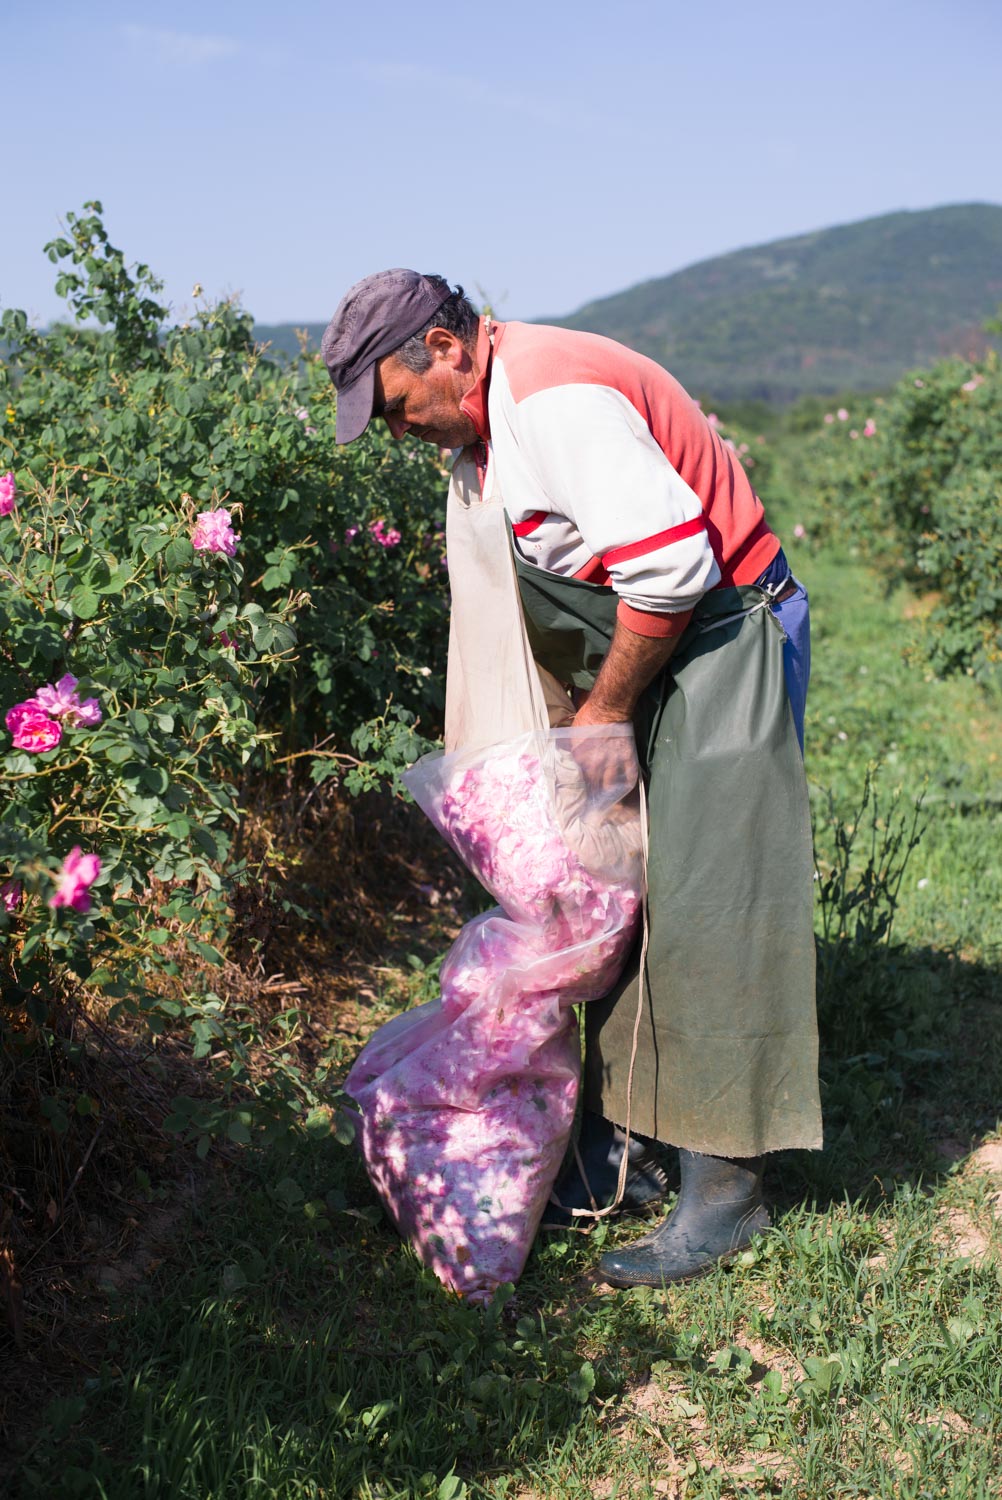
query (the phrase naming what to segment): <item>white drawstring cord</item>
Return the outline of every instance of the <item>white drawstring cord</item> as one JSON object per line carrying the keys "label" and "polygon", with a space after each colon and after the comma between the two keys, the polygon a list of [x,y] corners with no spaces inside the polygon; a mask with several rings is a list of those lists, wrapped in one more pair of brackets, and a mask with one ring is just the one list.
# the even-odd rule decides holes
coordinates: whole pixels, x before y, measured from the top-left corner
{"label": "white drawstring cord", "polygon": [[[648,827],[646,793],[642,773],[639,777],[641,846],[643,861],[643,897],[642,906],[643,926],[638,981],[638,996],[627,1081],[626,1116],[624,1124],[625,1143],[619,1169],[616,1192],[612,1203],[600,1210],[592,1192],[576,1140],[574,1144],[575,1159],[592,1206],[586,1209],[574,1208],[563,1210],[575,1218],[599,1219],[609,1215],[618,1209],[623,1200],[629,1167],[629,1149],[631,1134],[632,1093],[634,1072],[644,1005],[646,960],[649,932],[647,896]],[[565,1208],[553,1192],[550,1200],[558,1207]]]}

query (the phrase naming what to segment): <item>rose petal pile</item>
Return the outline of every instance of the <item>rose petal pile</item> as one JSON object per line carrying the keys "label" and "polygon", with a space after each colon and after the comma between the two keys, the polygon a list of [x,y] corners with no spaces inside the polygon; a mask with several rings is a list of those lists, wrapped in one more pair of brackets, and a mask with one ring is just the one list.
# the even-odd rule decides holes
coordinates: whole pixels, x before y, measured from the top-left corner
{"label": "rose petal pile", "polygon": [[373,1036],[353,1066],[345,1085],[362,1113],[361,1144],[371,1179],[399,1230],[446,1285],[475,1301],[520,1275],[568,1141],[581,1067],[573,1005],[606,993],[618,976],[635,937],[642,899],[640,865],[635,858],[603,872],[588,869],[570,846],[555,812],[551,783],[537,754],[498,747],[456,772],[443,764],[443,791],[430,815],[470,868],[502,904],[466,925],[442,965],[440,998],[394,1019]]}
{"label": "rose petal pile", "polygon": [[207,551],[221,553],[231,557],[235,556],[236,545],[241,538],[233,531],[230,511],[223,506],[214,510],[199,513],[191,535],[192,545],[196,551]]}

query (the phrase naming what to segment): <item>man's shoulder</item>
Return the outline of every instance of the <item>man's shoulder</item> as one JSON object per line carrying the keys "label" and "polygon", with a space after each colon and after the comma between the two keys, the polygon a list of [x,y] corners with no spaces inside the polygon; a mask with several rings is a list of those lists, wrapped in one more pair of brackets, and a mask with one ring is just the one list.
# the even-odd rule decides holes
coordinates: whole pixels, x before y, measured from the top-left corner
{"label": "man's shoulder", "polygon": [[542,324],[509,322],[502,325],[496,345],[496,358],[503,370],[506,383],[515,402],[519,403],[546,390],[569,385],[589,385],[615,389],[631,396],[645,384],[674,383],[668,372],[651,360],[613,340],[597,334]]}

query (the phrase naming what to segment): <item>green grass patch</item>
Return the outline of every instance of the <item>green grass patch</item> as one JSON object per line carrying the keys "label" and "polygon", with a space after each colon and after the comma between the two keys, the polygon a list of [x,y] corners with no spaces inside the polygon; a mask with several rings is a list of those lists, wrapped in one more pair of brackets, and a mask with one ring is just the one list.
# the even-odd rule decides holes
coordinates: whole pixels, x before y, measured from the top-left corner
{"label": "green grass patch", "polygon": [[666,1293],[640,1289],[613,1297],[596,1295],[586,1279],[605,1233],[541,1241],[522,1286],[486,1311],[468,1309],[447,1294],[380,1222],[357,1165],[326,1140],[288,1155],[251,1158],[234,1182],[208,1185],[181,1252],[123,1306],[110,1305],[115,1327],[105,1369],[77,1395],[54,1403],[22,1467],[22,1493],[124,1497],[375,1497],[724,1495],[989,1496],[998,1473],[1002,1318],[998,1261],[968,1252],[971,1235],[989,1232],[992,1213],[986,1183],[949,1173],[924,1185],[902,1182],[872,1203],[836,1201],[793,1204],[738,1267]]}

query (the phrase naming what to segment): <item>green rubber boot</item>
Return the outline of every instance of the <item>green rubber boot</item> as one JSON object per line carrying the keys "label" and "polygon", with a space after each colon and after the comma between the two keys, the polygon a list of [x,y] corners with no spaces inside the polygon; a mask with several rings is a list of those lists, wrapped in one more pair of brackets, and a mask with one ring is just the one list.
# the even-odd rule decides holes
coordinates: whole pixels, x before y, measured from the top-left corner
{"label": "green rubber boot", "polygon": [[599,1261],[599,1272],[607,1282],[616,1287],[653,1286],[699,1277],[711,1271],[717,1263],[728,1261],[748,1245],[754,1235],[770,1226],[770,1218],[762,1196],[763,1158],[729,1159],[680,1150],[681,1187],[677,1203],[658,1228],[623,1248],[606,1253]]}

